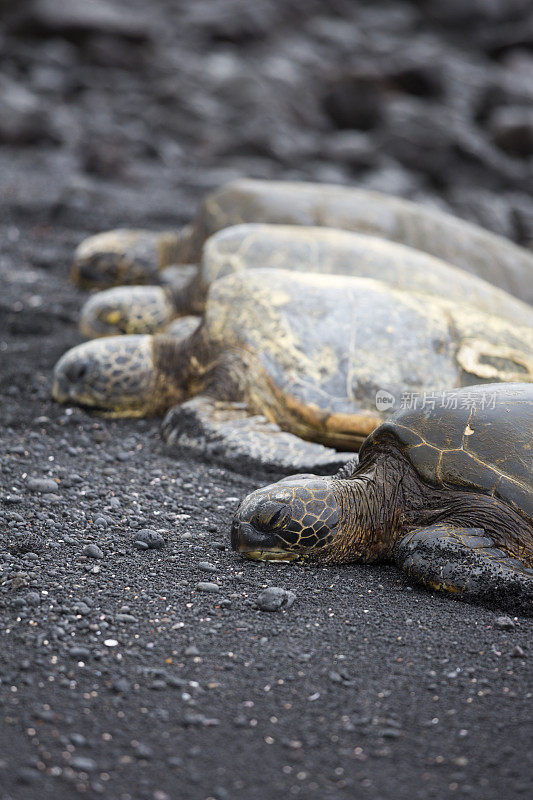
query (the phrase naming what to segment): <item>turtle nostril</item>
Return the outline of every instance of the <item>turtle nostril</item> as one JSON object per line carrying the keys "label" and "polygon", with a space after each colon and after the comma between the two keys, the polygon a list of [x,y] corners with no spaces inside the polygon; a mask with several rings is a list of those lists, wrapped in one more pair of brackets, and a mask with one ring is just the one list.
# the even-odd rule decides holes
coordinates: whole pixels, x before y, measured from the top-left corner
{"label": "turtle nostril", "polygon": [[82,380],[87,374],[89,367],[88,363],[82,360],[78,360],[68,365],[65,370],[65,376],[68,381],[73,384],[78,382]]}

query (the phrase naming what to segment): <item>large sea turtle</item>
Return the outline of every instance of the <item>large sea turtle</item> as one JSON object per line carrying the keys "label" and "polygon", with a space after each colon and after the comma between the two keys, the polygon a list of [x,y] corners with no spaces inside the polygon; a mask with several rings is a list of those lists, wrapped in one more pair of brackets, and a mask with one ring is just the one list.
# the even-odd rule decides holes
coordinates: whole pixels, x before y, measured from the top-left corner
{"label": "large sea turtle", "polygon": [[334,477],[295,475],[256,491],[243,500],[234,518],[231,536],[233,548],[253,559],[290,560],[307,557],[324,563],[392,561],[425,586],[473,598],[497,599],[533,612],[533,383],[474,386],[433,395],[431,400],[400,410],[368,436],[359,453],[359,465]]}
{"label": "large sea turtle", "polygon": [[419,250],[372,236],[328,228],[249,223],[226,228],[210,237],[205,243],[199,268],[167,269],[167,286],[125,286],[112,288],[95,294],[84,304],[80,319],[80,331],[88,338],[123,333],[153,333],[162,329],[176,316],[202,313],[209,286],[220,277],[252,268],[280,268],[293,271],[316,272],[376,278],[396,288],[425,293],[461,303],[467,303],[483,311],[505,317],[519,324],[533,326],[533,308],[527,304],[478,277]]}
{"label": "large sea turtle", "polygon": [[264,269],[237,273],[218,280],[211,286],[201,324],[191,335],[120,336],[97,339],[73,348],[56,364],[53,390],[56,400],[79,404],[119,416],[139,416],[162,413],[175,406],[167,416],[163,427],[169,440],[203,449],[217,449],[226,456],[243,455],[290,470],[337,464],[347,459],[330,448],[354,452],[365,438],[404,397],[490,380],[533,380],[533,329],[444,300],[398,290],[372,279]]}
{"label": "large sea turtle", "polygon": [[493,284],[529,302],[533,301],[533,254],[505,239],[436,209],[399,198],[363,189],[322,184],[266,181],[243,179],[228,184],[205,198],[192,224],[181,231],[156,233],[139,230],[117,230],[93,236],[81,243],[75,257],[72,274],[75,280],[85,286],[101,288],[119,284],[155,283],[161,268],[173,263],[199,263],[203,244],[210,235],[228,226],[249,222],[331,227],[365,233],[405,244],[438,257],[449,263],[473,273]]}

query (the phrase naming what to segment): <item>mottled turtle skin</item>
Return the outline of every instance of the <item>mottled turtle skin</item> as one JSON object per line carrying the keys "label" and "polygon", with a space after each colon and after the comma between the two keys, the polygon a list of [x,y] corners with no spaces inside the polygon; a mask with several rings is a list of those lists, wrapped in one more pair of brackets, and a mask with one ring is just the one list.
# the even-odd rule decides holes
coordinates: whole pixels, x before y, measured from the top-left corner
{"label": "mottled turtle skin", "polygon": [[473,386],[447,392],[435,392],[423,402],[400,410],[368,436],[360,449],[358,465],[333,477],[295,475],[252,493],[241,503],[232,525],[232,547],[250,557],[262,560],[290,560],[308,558],[327,563],[393,561],[412,578],[426,586],[469,598],[487,600],[533,613],[533,383]]}
{"label": "mottled turtle skin", "polygon": [[[306,458],[283,456],[283,469],[313,464],[314,451],[320,464],[326,456],[339,463],[339,455],[330,450],[355,451],[367,435],[411,392],[419,394],[486,381],[533,380],[533,329],[447,301],[397,290],[371,279],[264,269],[237,273],[216,281],[210,289],[202,323],[192,335],[182,338],[163,335],[105,337],[74,348],[62,357],[55,368],[54,397],[61,402],[77,403],[119,416],[158,415],[177,405],[167,416],[163,427],[167,439],[203,449],[205,442],[218,441],[221,451],[265,450],[275,462],[279,439],[263,422],[306,442],[298,443]],[[317,442],[329,449],[315,451],[307,442]]]}
{"label": "mottled turtle skin", "polygon": [[[73,269],[73,278],[83,285],[102,288],[120,283],[151,283],[158,270],[173,262],[199,263],[204,242],[214,233],[233,225],[250,222],[328,227],[370,234],[406,245],[430,254],[474,274],[528,302],[533,301],[533,254],[503,238],[436,209],[399,198],[364,189],[315,183],[281,182],[243,179],[230,183],[206,196],[191,225],[173,233],[165,232],[160,239],[150,231],[145,242],[140,231],[112,231],[82,242],[76,254]],[[128,274],[129,264],[132,270],[132,278]]]}
{"label": "mottled turtle skin", "polygon": [[209,287],[215,280],[230,274],[256,268],[274,268],[297,272],[313,272],[376,278],[393,287],[432,295],[472,306],[482,311],[514,320],[517,324],[533,326],[533,308],[480,278],[450,265],[435,257],[409,247],[368,235],[327,228],[248,223],[227,228],[211,236],[205,244],[201,261],[197,270],[184,267],[165,271],[167,286],[141,286],[116,287],[93,295],[82,308],[80,323],[80,332],[88,338],[124,333],[154,333],[164,329],[172,319],[183,314],[198,314],[202,312]]}

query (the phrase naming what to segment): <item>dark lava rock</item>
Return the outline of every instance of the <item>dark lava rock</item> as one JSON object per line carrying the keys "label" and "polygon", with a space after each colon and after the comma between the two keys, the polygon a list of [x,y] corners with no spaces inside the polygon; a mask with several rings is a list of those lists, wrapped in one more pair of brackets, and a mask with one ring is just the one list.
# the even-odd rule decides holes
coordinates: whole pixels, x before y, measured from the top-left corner
{"label": "dark lava rock", "polygon": [[326,112],[336,127],[342,129],[370,130],[376,128],[382,120],[384,104],[383,91],[383,82],[379,75],[359,73],[346,73],[330,80],[324,94],[323,104]]}
{"label": "dark lava rock", "polygon": [[137,622],[137,618],[133,615],[126,613],[118,613],[116,616],[116,621],[118,622],[129,623],[133,623]]}
{"label": "dark lava rock", "polygon": [[91,655],[89,649],[81,646],[76,646],[69,648],[69,655],[74,658],[87,658]]}
{"label": "dark lava rock", "polygon": [[217,566],[206,561],[201,561],[198,565],[201,570],[204,571],[212,573],[216,573],[218,571],[218,567]]}
{"label": "dark lava rock", "polygon": [[90,558],[99,559],[103,559],[104,555],[103,551],[95,544],[92,543],[85,546],[82,551],[84,555]]}
{"label": "dark lava rock", "polygon": [[277,611],[284,607],[288,608],[294,603],[296,596],[294,592],[280,587],[269,587],[261,592],[257,599],[257,608],[264,611]]}
{"label": "dark lava rock", "polygon": [[201,592],[212,593],[217,593],[220,589],[219,585],[215,583],[209,582],[200,582],[196,585],[196,589]]}
{"label": "dark lava rock", "polygon": [[78,770],[85,772],[92,772],[97,769],[97,763],[92,759],[88,757],[82,756],[73,756],[70,763],[73,769]]}
{"label": "dark lava rock", "polygon": [[489,122],[493,140],[501,149],[514,156],[527,158],[533,154],[533,108],[505,107],[495,110]]}
{"label": "dark lava rock", "polygon": [[22,497],[15,495],[14,495],[7,494],[2,496],[2,502],[7,505],[15,505],[21,503],[22,503]]}
{"label": "dark lava rock", "polygon": [[137,549],[142,551],[147,550],[149,549],[149,545],[146,542],[138,540],[134,540],[134,545]]}
{"label": "dark lava rock", "polygon": [[51,478],[29,478],[27,481],[27,486],[30,491],[38,493],[53,493],[58,492],[58,486],[56,481]]}
{"label": "dark lava rock", "polygon": [[22,145],[56,138],[48,111],[40,99],[33,93],[20,83],[10,80],[4,76],[0,76],[0,142]]}
{"label": "dark lava rock", "polygon": [[30,785],[35,783],[41,779],[40,773],[35,769],[27,767],[21,767],[17,773],[17,778],[19,782],[25,785]]}
{"label": "dark lava rock", "polygon": [[131,688],[131,684],[129,680],[125,677],[121,677],[113,681],[112,687],[115,692],[125,694],[129,693]]}
{"label": "dark lava rock", "polygon": [[162,549],[165,545],[165,540],[163,536],[155,530],[147,528],[148,529],[142,529],[134,533],[134,543],[137,547],[140,544],[146,546],[138,549]]}
{"label": "dark lava rock", "polygon": [[28,533],[16,537],[9,547],[10,552],[14,554],[21,554],[36,553],[42,549],[44,545],[44,540],[40,535],[33,533]]}
{"label": "dark lava rock", "polygon": [[494,623],[495,627],[501,629],[505,630],[507,629],[511,629],[515,627],[515,623],[510,617],[506,616],[501,616],[496,618]]}
{"label": "dark lava rock", "polygon": [[186,726],[211,727],[219,726],[220,722],[217,718],[209,718],[202,714],[191,712],[187,712],[184,716],[183,724]]}

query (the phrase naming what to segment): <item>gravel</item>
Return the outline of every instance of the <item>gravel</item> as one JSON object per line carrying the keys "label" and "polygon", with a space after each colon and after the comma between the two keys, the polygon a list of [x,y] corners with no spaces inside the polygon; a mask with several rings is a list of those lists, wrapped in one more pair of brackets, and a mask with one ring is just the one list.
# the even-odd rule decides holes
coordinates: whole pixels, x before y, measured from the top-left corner
{"label": "gravel", "polygon": [[[271,799],[286,796],[317,800],[450,797],[522,798],[530,791],[531,751],[525,733],[531,694],[531,619],[512,616],[497,624],[508,608],[472,606],[413,586],[392,566],[255,564],[241,560],[229,549],[230,504],[275,476],[169,451],[161,442],[158,420],[113,420],[50,402],[50,374],[57,357],[80,340],[75,323],[86,294],[67,282],[72,251],[82,238],[101,229],[121,226],[167,228],[190,221],[199,198],[216,185],[239,176],[330,181],[374,186],[454,211],[525,244],[532,240],[530,78],[526,0],[492,0],[490,4],[458,2],[321,3],[317,0],[154,2],[147,11],[142,0],[4,2],[0,35],[4,68],[0,88],[0,241],[0,352],[2,361],[0,515],[6,546],[0,549],[1,660],[0,797],[65,800],[80,796],[138,800]],[[277,611],[265,614],[257,604],[264,595]]]}

